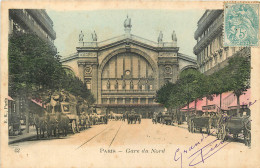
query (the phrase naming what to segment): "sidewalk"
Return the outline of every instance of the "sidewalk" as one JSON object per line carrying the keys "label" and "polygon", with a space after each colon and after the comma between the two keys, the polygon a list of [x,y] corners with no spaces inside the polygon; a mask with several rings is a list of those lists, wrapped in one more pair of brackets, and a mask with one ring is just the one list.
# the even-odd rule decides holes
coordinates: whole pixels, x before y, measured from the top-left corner
{"label": "sidewalk", "polygon": [[23,141],[28,140],[37,136],[36,130],[35,127],[30,126],[29,129],[29,133],[27,133],[25,129],[25,125],[20,126],[22,127],[22,134],[20,135],[13,136],[9,136],[9,144],[11,144]]}

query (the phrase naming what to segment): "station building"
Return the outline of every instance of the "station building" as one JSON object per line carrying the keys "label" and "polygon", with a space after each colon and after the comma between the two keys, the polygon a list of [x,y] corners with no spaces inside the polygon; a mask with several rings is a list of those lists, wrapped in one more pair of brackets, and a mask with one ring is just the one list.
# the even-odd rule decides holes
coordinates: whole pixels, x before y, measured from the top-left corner
{"label": "station building", "polygon": [[61,60],[63,66],[71,71],[83,81],[92,92],[96,99],[96,107],[104,110],[107,112],[123,113],[133,110],[142,114],[143,117],[150,117],[154,111],[158,111],[163,110],[163,107],[159,104],[155,102],[156,91],[168,81],[174,83],[177,79],[180,72],[188,68],[196,68],[196,60],[190,56],[180,53],[177,44],[177,38],[175,32],[172,33],[172,42],[163,42],[163,35],[161,31],[157,42],[151,41],[135,35],[131,34],[131,19],[127,17],[124,23],[125,34],[103,41],[98,42],[96,32],[92,33],[92,42],[85,42],[82,33],[79,36],[79,41],[77,49],[76,47],[77,52]]}

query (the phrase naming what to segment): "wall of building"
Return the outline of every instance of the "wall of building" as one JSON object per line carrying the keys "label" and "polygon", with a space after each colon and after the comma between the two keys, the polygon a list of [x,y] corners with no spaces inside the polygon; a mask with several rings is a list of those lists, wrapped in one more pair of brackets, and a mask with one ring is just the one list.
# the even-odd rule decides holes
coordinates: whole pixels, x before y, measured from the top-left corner
{"label": "wall of building", "polygon": [[224,47],[223,44],[223,23],[224,17],[223,10],[207,10],[203,16],[201,18],[198,23],[198,27],[195,33],[195,38],[197,41],[197,43],[194,48],[194,52],[197,57],[197,61],[199,70],[203,73],[209,75],[213,73],[226,66],[228,63],[227,59],[231,57],[235,54],[243,49],[242,47]]}
{"label": "wall of building", "polygon": [[39,9],[10,9],[9,12],[9,34],[11,34],[15,32],[28,33],[34,33],[43,40],[47,42],[52,46],[54,51],[56,51],[56,47],[54,45],[54,41],[56,38],[56,33],[53,28],[53,23],[52,21],[47,14],[45,10]]}

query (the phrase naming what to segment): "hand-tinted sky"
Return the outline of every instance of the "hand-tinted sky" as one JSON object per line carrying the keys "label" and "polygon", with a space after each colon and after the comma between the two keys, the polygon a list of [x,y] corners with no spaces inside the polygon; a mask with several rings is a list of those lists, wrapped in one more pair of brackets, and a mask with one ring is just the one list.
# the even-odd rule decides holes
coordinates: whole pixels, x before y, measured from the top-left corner
{"label": "hand-tinted sky", "polygon": [[132,26],[131,34],[133,34],[156,42],[160,31],[163,31],[163,42],[171,42],[171,35],[174,29],[175,30],[178,41],[179,52],[192,56],[194,56],[193,52],[193,48],[196,43],[194,39],[194,33],[197,27],[197,22],[204,12],[204,10],[107,10],[85,11],[60,11],[48,10],[47,12],[54,23],[54,29],[56,32],[57,37],[55,41],[56,46],[60,55],[65,56],[76,52],[76,48],[78,44],[78,37],[81,30],[84,32],[84,41],[92,41],[91,37],[91,33],[95,30],[99,41],[101,41],[124,34],[124,28],[123,24],[127,14],[131,18]]}

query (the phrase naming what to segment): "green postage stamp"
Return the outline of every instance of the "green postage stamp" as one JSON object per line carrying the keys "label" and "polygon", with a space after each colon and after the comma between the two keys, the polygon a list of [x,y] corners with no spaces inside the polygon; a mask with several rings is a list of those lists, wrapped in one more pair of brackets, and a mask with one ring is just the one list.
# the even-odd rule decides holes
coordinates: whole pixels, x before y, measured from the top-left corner
{"label": "green postage stamp", "polygon": [[258,46],[259,44],[259,4],[255,4],[235,3],[227,3],[225,4],[224,13],[224,46]]}

